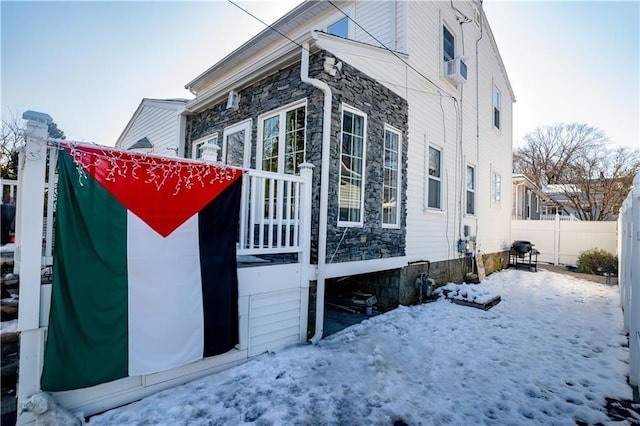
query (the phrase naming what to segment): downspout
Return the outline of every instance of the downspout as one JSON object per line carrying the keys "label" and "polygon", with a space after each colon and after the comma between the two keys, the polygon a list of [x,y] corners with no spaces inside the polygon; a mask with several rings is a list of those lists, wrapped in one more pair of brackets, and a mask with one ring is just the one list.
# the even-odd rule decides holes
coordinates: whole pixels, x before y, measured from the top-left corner
{"label": "downspout", "polygon": [[328,194],[329,172],[332,93],[330,87],[323,81],[309,77],[309,43],[304,43],[302,47],[301,58],[301,81],[311,85],[321,90],[324,94],[322,140],[321,174],[320,191],[320,206],[319,217],[317,273],[316,315],[315,326],[315,334],[310,340],[311,343],[317,343],[323,336],[324,305],[325,291],[326,260],[328,207]]}
{"label": "downspout", "polygon": [[[481,177],[480,168],[480,126],[479,122],[480,118],[479,81],[479,44],[483,37],[483,1],[481,0],[479,2],[480,35],[475,44],[475,51],[476,95],[476,153],[477,175],[478,188],[479,187],[480,175]],[[476,242],[475,249],[477,254],[479,242],[480,244],[479,231],[480,228],[479,223],[480,219],[479,215],[476,215],[476,233],[475,231]],[[491,194],[492,177],[490,174],[490,192]],[[493,98],[493,86],[491,89],[491,95]]]}

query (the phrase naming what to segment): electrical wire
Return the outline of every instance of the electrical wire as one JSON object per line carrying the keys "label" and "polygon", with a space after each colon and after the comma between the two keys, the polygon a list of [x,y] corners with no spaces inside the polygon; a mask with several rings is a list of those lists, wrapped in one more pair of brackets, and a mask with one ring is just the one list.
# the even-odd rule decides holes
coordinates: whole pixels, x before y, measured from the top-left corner
{"label": "electrical wire", "polygon": [[242,7],[236,3],[232,0],[226,0],[231,4],[261,23],[278,34],[297,46],[305,50],[306,50],[304,46],[289,37],[277,29],[273,26],[267,23],[258,17]]}
{"label": "electrical wire", "polygon": [[[427,81],[440,91],[440,90],[444,90],[440,86],[433,81],[410,64],[397,54],[396,52],[389,48],[382,42],[351,17],[330,0],[327,0],[329,4],[330,4],[344,15],[348,19],[365,32],[369,36],[378,43],[381,47],[389,52],[395,56],[399,60],[425,80]],[[447,96],[453,99],[457,99],[455,97],[447,94]]]}

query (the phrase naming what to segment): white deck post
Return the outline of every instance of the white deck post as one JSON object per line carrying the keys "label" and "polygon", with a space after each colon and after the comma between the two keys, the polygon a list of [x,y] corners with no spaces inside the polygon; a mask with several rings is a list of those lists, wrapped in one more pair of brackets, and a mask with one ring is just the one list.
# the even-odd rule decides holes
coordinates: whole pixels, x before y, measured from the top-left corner
{"label": "white deck post", "polygon": [[300,166],[300,174],[304,179],[303,190],[301,195],[302,199],[300,205],[300,227],[299,242],[301,249],[300,255],[301,271],[301,307],[300,336],[301,340],[307,340],[309,289],[309,284],[311,272],[311,229],[312,207],[312,183],[313,165],[309,163],[302,163]]}
{"label": "white deck post", "polygon": [[[16,213],[19,217],[20,230],[16,244],[16,255],[19,259],[20,289],[20,306],[18,320],[18,330],[20,334],[20,347],[19,380],[17,389],[18,405],[27,398],[40,390],[40,374],[42,366],[43,333],[40,329],[40,307],[42,247],[44,204],[45,172],[47,159],[47,146],[48,128],[47,124],[29,120],[27,124],[26,137],[22,166],[19,171],[20,192],[19,205]],[[21,414],[18,418],[17,424],[24,424],[33,420],[33,416]]]}

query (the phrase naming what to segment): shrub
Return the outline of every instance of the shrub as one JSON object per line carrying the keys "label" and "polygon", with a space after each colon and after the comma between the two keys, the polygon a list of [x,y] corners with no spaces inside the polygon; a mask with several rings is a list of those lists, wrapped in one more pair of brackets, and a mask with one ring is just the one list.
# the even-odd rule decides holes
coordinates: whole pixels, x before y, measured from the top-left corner
{"label": "shrub", "polygon": [[577,262],[578,271],[584,273],[595,274],[600,275],[604,273],[614,273],[617,271],[618,263],[618,257],[604,250],[596,248],[594,248],[580,253]]}

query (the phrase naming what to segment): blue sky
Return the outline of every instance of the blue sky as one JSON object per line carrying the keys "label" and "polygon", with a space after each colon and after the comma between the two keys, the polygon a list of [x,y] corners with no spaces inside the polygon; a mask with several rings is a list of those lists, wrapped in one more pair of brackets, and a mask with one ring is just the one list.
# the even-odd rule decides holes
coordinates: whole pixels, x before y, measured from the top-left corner
{"label": "blue sky", "polygon": [[[1,94],[3,119],[30,109],[49,113],[70,139],[113,145],[143,97],[157,98],[192,97],[184,85],[262,29],[262,25],[227,2],[17,2],[1,1]],[[601,128],[617,144],[639,148],[640,2],[591,2],[587,1],[537,2],[485,0],[485,9],[516,95],[514,126],[514,143],[540,124],[580,121]],[[273,22],[297,4],[298,0],[273,2],[265,1],[239,2],[266,22]]]}

